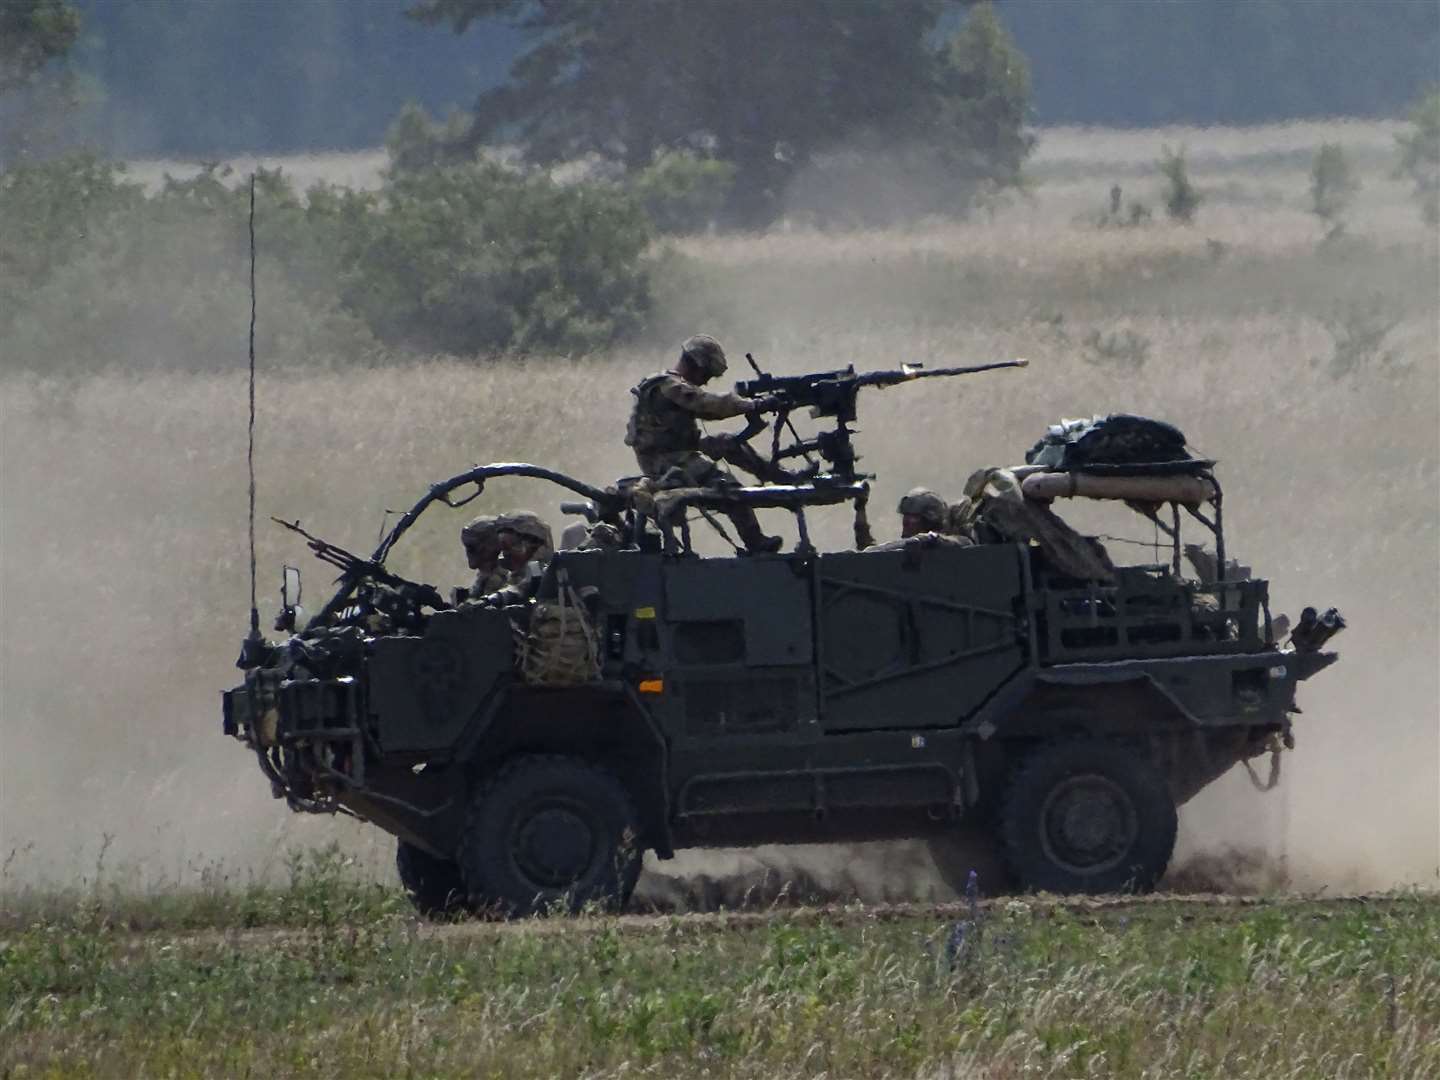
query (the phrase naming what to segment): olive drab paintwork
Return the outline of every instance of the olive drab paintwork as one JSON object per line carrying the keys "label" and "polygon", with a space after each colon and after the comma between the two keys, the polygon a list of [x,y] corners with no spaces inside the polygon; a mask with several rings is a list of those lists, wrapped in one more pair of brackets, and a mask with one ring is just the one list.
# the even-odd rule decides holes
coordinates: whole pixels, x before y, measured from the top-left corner
{"label": "olive drab paintwork", "polygon": [[[1081,893],[1151,888],[1164,872],[1174,844],[1177,807],[1234,765],[1295,744],[1296,686],[1336,659],[1323,649],[1344,620],[1309,610],[1303,631],[1286,643],[1270,613],[1267,582],[1196,550],[1197,578],[1182,574],[1178,531],[1173,565],[1113,565],[1086,578],[1064,556],[1083,540],[1046,507],[1021,499],[1024,468],[979,474],[966,496],[976,543],[941,543],[934,533],[862,552],[813,549],[716,559],[670,548],[620,488],[601,490],[533,465],[482,467],[433,487],[367,561],[312,537],[311,548],[343,571],[339,593],[300,635],[272,644],[224,699],[224,730],[252,748],[276,793],[298,811],[350,811],[399,837],[401,879],[423,912],[459,887],[459,906],[518,914],[627,900],[645,850],[664,858],[685,847],[925,837],[939,856],[960,826],[979,825],[994,837],[1017,886]],[[435,588],[406,581],[382,567],[390,548],[421,512],[463,487],[515,475],[544,479],[581,494],[616,542],[555,552],[526,602],[506,608],[480,603],[443,604]],[[829,504],[856,497],[853,485],[817,483],[813,488],[738,488],[735,497]]]}

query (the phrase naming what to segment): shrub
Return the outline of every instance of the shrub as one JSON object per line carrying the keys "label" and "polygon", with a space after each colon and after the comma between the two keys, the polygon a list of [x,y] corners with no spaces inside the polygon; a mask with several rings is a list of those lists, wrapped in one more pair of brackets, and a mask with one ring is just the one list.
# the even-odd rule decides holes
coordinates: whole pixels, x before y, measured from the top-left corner
{"label": "shrub", "polygon": [[1325,143],[1317,151],[1312,165],[1310,187],[1312,210],[1334,237],[1344,229],[1343,218],[1360,187],[1360,183],[1353,170],[1348,156],[1339,144]]}
{"label": "shrub", "polygon": [[1081,356],[1088,362],[1100,367],[1109,367],[1119,371],[1135,372],[1142,368],[1149,357],[1152,345],[1148,338],[1130,329],[1103,333],[1097,329],[1090,332],[1082,340],[1085,351]]}
{"label": "shrub", "polygon": [[629,188],[657,230],[662,233],[682,233],[702,231],[714,223],[725,205],[735,181],[736,168],[730,163],[681,152],[669,152],[658,155],[652,164],[632,175],[628,183]]}
{"label": "shrub", "polygon": [[[644,258],[650,228],[634,199],[612,184],[559,185],[486,164],[401,173],[374,194],[318,185],[302,196],[281,173],[261,170],[256,176],[261,351],[291,359],[343,362],[372,353],[377,340],[405,348],[471,353],[509,348],[587,350],[607,344],[635,329],[650,300]],[[189,179],[168,178],[153,196],[123,180],[121,167],[86,156],[0,173],[0,217],[11,227],[0,251],[0,351],[9,366],[81,370],[118,363],[136,367],[213,368],[243,362],[248,268],[248,183],[211,164]]]}
{"label": "shrub", "polygon": [[1431,89],[1413,106],[1409,116],[1410,130],[1396,136],[1399,155],[1397,176],[1408,179],[1413,183],[1415,196],[1424,219],[1430,225],[1440,224],[1440,86]]}
{"label": "shrub", "polygon": [[1163,200],[1167,214],[1172,220],[1191,225],[1203,197],[1190,181],[1184,146],[1174,153],[1166,145],[1162,150],[1162,156],[1158,164],[1167,184]]}
{"label": "shrub", "polygon": [[1349,301],[1337,307],[1335,311],[1321,320],[1332,337],[1333,350],[1327,365],[1330,376],[1338,379],[1360,370],[1393,363],[1397,357],[1394,352],[1383,347],[1385,339],[1400,323],[1400,317],[1381,295],[1377,294],[1369,298]]}
{"label": "shrub", "polygon": [[0,320],[18,310],[25,291],[42,285],[55,271],[91,242],[96,231],[117,215],[134,211],[144,200],[142,187],[124,180],[124,166],[85,154],[75,154],[42,163],[21,163],[0,174],[0,221],[5,222],[5,241],[0,247]]}
{"label": "shrub", "polygon": [[641,261],[651,233],[636,202],[612,184],[560,185],[543,176],[525,176],[491,163],[400,173],[385,186],[375,212],[357,216],[344,233],[340,297],[382,341],[429,349],[467,353],[504,348],[586,350],[607,344],[635,330],[649,302],[648,279]]}
{"label": "shrub", "polygon": [[[462,113],[453,113],[445,123],[433,122],[422,105],[410,104],[404,107],[386,132],[385,146],[393,169],[402,171],[428,168],[455,162],[468,121]],[[473,154],[461,154],[467,158]]]}
{"label": "shrub", "polygon": [[998,18],[991,3],[979,3],[972,10],[961,28],[938,54],[936,143],[942,164],[957,179],[965,181],[967,199],[983,187],[1022,187],[1022,167],[1037,141],[1025,127],[1030,113],[1031,83],[1028,62]]}

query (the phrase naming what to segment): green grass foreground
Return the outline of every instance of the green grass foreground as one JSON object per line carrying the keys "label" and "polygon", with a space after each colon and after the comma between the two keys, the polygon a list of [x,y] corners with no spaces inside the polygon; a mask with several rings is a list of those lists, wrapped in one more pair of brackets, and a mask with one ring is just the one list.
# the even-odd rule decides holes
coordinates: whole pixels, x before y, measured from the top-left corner
{"label": "green grass foreground", "polygon": [[144,901],[116,896],[8,897],[0,930],[0,1076],[592,1076],[1277,1077],[1440,1076],[1440,898],[1418,893],[1352,900],[1197,901],[1159,898],[1099,905],[1016,899],[991,901],[973,924],[962,908],[799,908],[719,915],[603,917],[431,926],[413,920],[395,890],[309,873],[280,888],[219,889]]}

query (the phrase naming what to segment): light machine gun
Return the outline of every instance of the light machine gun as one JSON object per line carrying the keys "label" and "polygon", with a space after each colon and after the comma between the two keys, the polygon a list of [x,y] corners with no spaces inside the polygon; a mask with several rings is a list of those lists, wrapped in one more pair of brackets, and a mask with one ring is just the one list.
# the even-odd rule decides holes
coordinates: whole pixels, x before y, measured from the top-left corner
{"label": "light machine gun", "polygon": [[321,560],[340,570],[340,588],[323,610],[312,619],[307,628],[322,625],[346,606],[362,583],[368,581],[387,588],[384,594],[368,591],[362,601],[406,625],[417,623],[422,606],[444,611],[450,607],[433,586],[412,582],[393,573],[377,560],[364,558],[311,534],[296,523],[273,517],[272,521],[303,537],[311,551]]}
{"label": "light machine gun", "polygon": [[[966,375],[992,370],[1028,366],[1028,360],[1019,359],[969,366],[927,369],[920,365],[903,365],[898,369],[857,373],[852,365],[844,369],[787,376],[762,373],[752,358],[748,357],[758,377],[736,383],[736,392],[742,397],[768,400],[776,414],[772,427],[771,466],[791,458],[818,455],[828,467],[811,464],[808,479],[826,482],[852,483],[869,478],[855,470],[858,457],[851,441],[857,414],[857,397],[862,388],[885,388],[920,379]],[[792,411],[807,406],[813,418],[834,420],[834,429],[821,431],[808,439],[801,438],[789,421]],[[766,427],[759,415],[752,414],[745,429],[735,437],[746,442]],[[794,441],[781,446],[782,432],[788,430]]]}

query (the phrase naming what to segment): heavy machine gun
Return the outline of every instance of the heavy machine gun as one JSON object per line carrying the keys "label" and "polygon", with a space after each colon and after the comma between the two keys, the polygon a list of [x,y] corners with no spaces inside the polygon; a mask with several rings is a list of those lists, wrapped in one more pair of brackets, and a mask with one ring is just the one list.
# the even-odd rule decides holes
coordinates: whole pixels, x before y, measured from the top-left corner
{"label": "heavy machine gun", "polygon": [[[856,373],[854,367],[784,377],[762,372],[751,356],[747,356],[758,377],[737,383],[736,392],[744,398],[768,398],[775,414],[770,460],[772,466],[790,458],[818,455],[827,465],[826,469],[812,463],[810,478],[850,483],[867,478],[854,468],[859,459],[851,440],[857,415],[857,397],[862,388],[886,388],[915,380],[973,374],[991,370],[1028,366],[1028,360],[1019,359],[968,366],[926,369],[921,365],[903,365],[898,369]],[[799,436],[789,419],[794,410],[808,407],[813,418],[834,420],[834,427],[806,439]],[[753,414],[745,429],[736,437],[746,442],[765,428],[764,421]],[[794,442],[781,445],[782,431],[789,431]]]}

